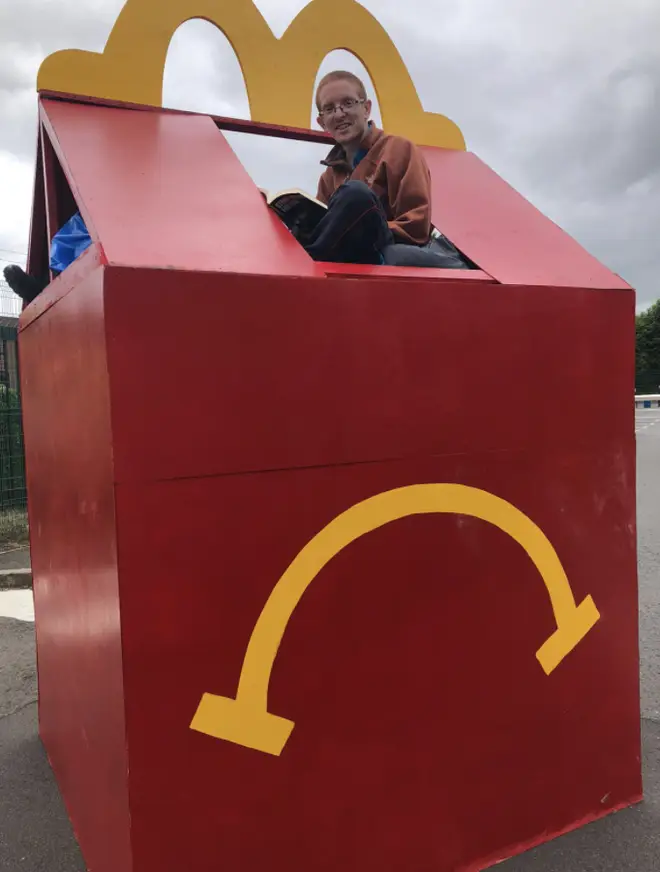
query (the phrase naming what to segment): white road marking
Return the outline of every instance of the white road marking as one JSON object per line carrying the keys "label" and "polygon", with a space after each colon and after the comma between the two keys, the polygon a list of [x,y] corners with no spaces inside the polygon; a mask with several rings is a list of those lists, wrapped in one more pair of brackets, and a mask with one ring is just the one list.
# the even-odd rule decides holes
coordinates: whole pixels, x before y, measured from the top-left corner
{"label": "white road marking", "polygon": [[0,591],[0,617],[5,617],[12,618],[28,622],[34,622],[35,618],[34,609],[34,603],[32,590],[18,590]]}
{"label": "white road marking", "polygon": [[655,408],[651,409],[635,409],[635,433],[641,433],[660,423],[660,410]]}

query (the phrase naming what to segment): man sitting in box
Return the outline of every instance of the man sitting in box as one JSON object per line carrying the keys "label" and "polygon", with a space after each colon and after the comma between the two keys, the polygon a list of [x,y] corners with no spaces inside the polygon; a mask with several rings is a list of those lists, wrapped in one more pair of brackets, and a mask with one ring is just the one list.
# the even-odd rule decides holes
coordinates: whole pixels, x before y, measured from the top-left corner
{"label": "man sitting in box", "polygon": [[[319,261],[467,269],[473,267],[454,246],[431,225],[431,191],[429,170],[418,147],[405,138],[386,134],[370,121],[372,105],[362,81],[349,71],[334,71],[323,77],[317,89],[318,124],[335,140],[335,145],[323,163],[326,167],[319,181],[317,198],[328,205],[328,210],[309,237],[301,241],[312,258]],[[81,216],[77,212],[52,239],[49,269],[58,275],[92,243]],[[50,277],[35,278],[13,264],[3,271],[9,287],[27,303],[34,299],[48,283]]]}
{"label": "man sitting in box", "polygon": [[328,211],[304,247],[315,260],[445,268],[470,268],[471,264],[431,224],[431,184],[430,173],[423,156],[417,146],[405,138],[386,134],[369,121],[372,107],[363,82],[354,74],[344,71],[328,73],[320,82],[316,94],[319,124],[337,143],[323,162],[327,168],[319,180],[317,198],[328,205]]}

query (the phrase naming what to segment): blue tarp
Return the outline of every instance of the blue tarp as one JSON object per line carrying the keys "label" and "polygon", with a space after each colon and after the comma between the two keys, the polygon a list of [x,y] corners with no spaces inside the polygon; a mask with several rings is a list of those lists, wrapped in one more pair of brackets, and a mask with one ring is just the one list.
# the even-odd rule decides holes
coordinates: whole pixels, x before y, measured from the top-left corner
{"label": "blue tarp", "polygon": [[51,243],[50,258],[50,269],[56,272],[62,272],[90,246],[92,241],[85,224],[80,214],[76,213],[55,235]]}

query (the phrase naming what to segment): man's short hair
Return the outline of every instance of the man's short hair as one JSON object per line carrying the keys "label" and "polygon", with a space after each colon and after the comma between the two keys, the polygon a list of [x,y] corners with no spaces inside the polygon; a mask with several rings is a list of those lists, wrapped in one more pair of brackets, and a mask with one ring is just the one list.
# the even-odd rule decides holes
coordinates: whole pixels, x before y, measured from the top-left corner
{"label": "man's short hair", "polygon": [[319,98],[322,88],[327,84],[333,81],[344,80],[352,82],[357,88],[361,100],[367,100],[367,94],[365,86],[362,80],[356,75],[350,72],[338,70],[329,73],[324,76],[319,83],[316,92],[316,106],[319,111],[321,108]]}

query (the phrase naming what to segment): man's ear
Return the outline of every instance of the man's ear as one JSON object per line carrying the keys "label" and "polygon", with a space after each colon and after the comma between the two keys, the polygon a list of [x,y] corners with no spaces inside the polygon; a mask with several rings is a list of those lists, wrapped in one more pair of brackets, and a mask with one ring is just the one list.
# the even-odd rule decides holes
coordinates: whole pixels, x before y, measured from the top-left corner
{"label": "man's ear", "polygon": [[319,126],[325,131],[326,129],[325,121],[322,115],[319,114],[316,119]]}
{"label": "man's ear", "polygon": [[371,115],[372,109],[372,101],[369,99],[367,99],[364,104],[364,107],[367,114],[367,119],[369,119]]}

